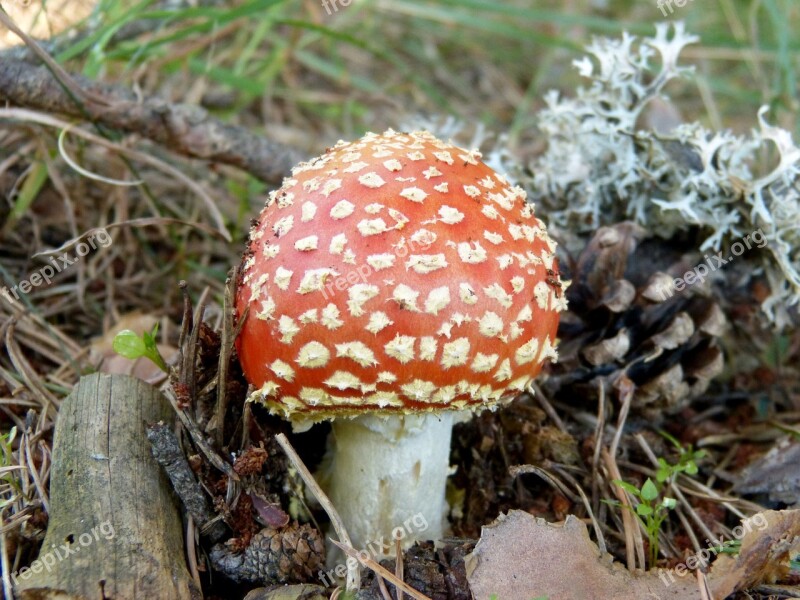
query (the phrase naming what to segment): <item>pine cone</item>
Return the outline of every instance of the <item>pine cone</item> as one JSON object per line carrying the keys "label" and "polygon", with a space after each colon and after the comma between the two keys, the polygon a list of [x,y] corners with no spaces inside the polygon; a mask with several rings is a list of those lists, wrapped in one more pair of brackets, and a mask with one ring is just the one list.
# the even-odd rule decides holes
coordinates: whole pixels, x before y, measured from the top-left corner
{"label": "pine cone", "polygon": [[703,285],[697,284],[675,292],[672,281],[703,261],[699,255],[680,256],[663,240],[646,237],[645,231],[634,223],[626,222],[597,230],[574,265],[561,263],[562,275],[573,278],[566,292],[570,311],[561,315],[559,360],[542,386],[547,392],[572,403],[578,398],[597,399],[598,379],[604,379],[606,392],[616,390],[618,395],[632,383],[634,391],[631,410],[652,419],[664,413],[676,413],[705,391],[711,379],[721,372],[724,360],[716,341],[726,326],[725,315]]}
{"label": "pine cone", "polygon": [[237,582],[253,582],[265,585],[272,584],[311,581],[315,576],[315,572],[324,565],[324,545],[320,533],[308,525],[293,524],[279,529],[266,527],[253,536],[249,545],[243,553],[233,553],[221,543],[212,548],[210,556],[214,568]]}

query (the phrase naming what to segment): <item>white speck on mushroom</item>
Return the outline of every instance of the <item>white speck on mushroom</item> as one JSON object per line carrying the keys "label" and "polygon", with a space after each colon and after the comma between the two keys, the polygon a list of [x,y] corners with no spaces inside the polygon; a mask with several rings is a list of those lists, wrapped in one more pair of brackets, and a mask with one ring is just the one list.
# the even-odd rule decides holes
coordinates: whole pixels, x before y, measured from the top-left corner
{"label": "white speck on mushroom", "polygon": [[497,245],[498,245],[504,242],[503,236],[495,232],[491,232],[485,229],[484,234],[484,238],[491,243]]}
{"label": "white speck on mushroom", "polygon": [[324,184],[321,193],[323,195],[327,198],[332,193],[337,190],[341,188],[342,184],[341,179],[328,179]]}
{"label": "white speck on mushroom", "polygon": [[392,298],[399,304],[401,308],[419,313],[419,309],[417,306],[417,299],[421,293],[404,284],[398,284],[393,291]]}
{"label": "white speck on mushroom", "polygon": [[508,267],[513,264],[513,257],[509,254],[504,254],[496,258],[498,262],[500,270],[504,270]]}
{"label": "white speck on mushroom", "polygon": [[363,185],[368,188],[375,189],[379,188],[385,184],[385,182],[376,172],[370,172],[359,176],[358,181]]}
{"label": "white speck on mushroom", "polygon": [[522,291],[525,285],[525,281],[523,277],[519,276],[515,276],[510,279],[512,287],[514,293],[518,293]]}
{"label": "white speck on mushroom", "polygon": [[462,242],[458,244],[458,253],[462,261],[469,264],[477,264],[486,261],[487,257],[487,251],[476,241],[471,244],[468,242]]}
{"label": "white speck on mushroom", "polygon": [[497,381],[505,381],[511,379],[512,371],[510,361],[507,357],[501,363],[498,369],[492,377]]}
{"label": "white speck on mushroom", "polygon": [[378,364],[373,351],[363,343],[359,341],[354,341],[338,344],[336,343],[337,357],[347,358],[352,360],[363,367],[371,367]]}
{"label": "white speck on mushroom", "polygon": [[438,341],[433,336],[424,336],[420,338],[420,352],[419,359],[425,361],[431,361],[435,360],[436,350],[437,352]]}
{"label": "white speck on mushroom", "polygon": [[443,336],[449,339],[451,335],[453,324],[449,321],[442,324],[437,332],[437,335]]}
{"label": "white speck on mushroom", "polygon": [[356,264],[356,254],[350,249],[346,249],[343,254],[342,261],[347,264]]}
{"label": "white speck on mushroom", "polygon": [[513,340],[517,339],[523,332],[523,330],[517,322],[513,320],[509,327],[509,339]]}
{"label": "white speck on mushroom", "polygon": [[349,388],[360,390],[364,383],[355,375],[347,371],[337,370],[329,377],[324,382],[325,385],[342,391]]}
{"label": "white speck on mushroom", "polygon": [[414,401],[421,402],[427,402],[436,390],[436,386],[431,382],[418,379],[414,379],[411,383],[405,384],[400,387],[405,396]]}
{"label": "white speck on mushroom", "polygon": [[409,187],[402,190],[399,195],[404,198],[413,202],[422,203],[428,195],[425,191],[417,187]]}
{"label": "white speck on mushroom", "polygon": [[276,397],[278,392],[280,388],[280,385],[272,381],[267,381],[258,391],[262,398]]}
{"label": "white speck on mushroom", "polygon": [[274,282],[276,286],[282,290],[286,291],[289,286],[291,277],[293,276],[293,271],[286,269],[282,266],[281,266],[276,269],[274,278]]}
{"label": "white speck on mushroom", "polygon": [[557,362],[558,358],[558,353],[556,349],[553,345],[549,337],[546,336],[544,342],[542,346],[542,350],[539,359],[541,361],[550,360],[553,362]]}
{"label": "white speck on mushroom", "polygon": [[355,205],[350,202],[346,200],[341,200],[331,208],[330,214],[331,218],[336,219],[342,219],[352,214],[355,209]]}
{"label": "white speck on mushroom", "polygon": [[369,266],[376,271],[389,268],[393,266],[396,258],[395,254],[387,253],[383,253],[381,254],[374,254],[366,257],[366,261]]}
{"label": "white speck on mushroom", "polygon": [[340,233],[333,236],[329,245],[329,253],[337,255],[342,253],[347,243],[347,238],[344,233]]}
{"label": "white speck on mushroom", "polygon": [[325,284],[325,280],[329,277],[334,277],[339,275],[339,273],[333,269],[327,268],[320,268],[306,270],[300,283],[297,290],[298,294],[307,294],[314,291],[323,291]]}
{"label": "white speck on mushroom", "polygon": [[296,361],[301,367],[308,368],[318,368],[326,365],[330,358],[330,350],[318,341],[311,341],[303,346],[300,350]]}
{"label": "white speck on mushroom", "polygon": [[434,177],[438,177],[442,175],[442,172],[435,167],[431,166],[422,173],[426,180],[428,180]]}
{"label": "white speck on mushroom", "polygon": [[339,318],[340,312],[337,306],[330,302],[327,306],[322,309],[321,316],[321,323],[330,330],[335,330],[343,325],[343,321]]}
{"label": "white speck on mushroom", "polygon": [[277,237],[282,237],[286,233],[292,229],[294,222],[294,215],[288,215],[281,218],[273,225],[272,229]]}
{"label": "white speck on mushroom", "polygon": [[379,292],[379,288],[374,285],[359,283],[351,286],[348,291],[349,299],[347,303],[351,315],[355,317],[365,314],[363,306],[367,301],[375,297]]}
{"label": "white speck on mushroom", "polygon": [[483,288],[487,296],[497,301],[505,308],[509,308],[512,304],[512,297],[496,282],[490,286]]}
{"label": "white speck on mushroom", "polygon": [[301,323],[306,324],[316,323],[318,320],[318,310],[316,308],[305,311],[299,315],[298,319]]}
{"label": "white speck on mushroom", "polygon": [[471,149],[473,150],[466,151],[466,154],[459,154],[458,157],[462,160],[468,164],[474,165],[478,165],[478,160],[482,157],[482,153],[475,149]]}
{"label": "white speck on mushroom", "polygon": [[397,334],[391,341],[387,342],[384,346],[385,353],[389,356],[399,361],[400,363],[405,364],[414,359],[414,346],[416,339],[415,337]]}
{"label": "white speck on mushroom", "polygon": [[473,199],[481,197],[481,190],[477,187],[473,185],[464,185],[463,188],[466,195]]}
{"label": "white speck on mushroom", "polygon": [[346,163],[350,163],[356,161],[361,158],[361,153],[357,152],[350,151],[345,153],[341,156],[340,161]]}
{"label": "white speck on mushroom", "polygon": [[286,315],[282,315],[278,321],[278,329],[282,336],[279,340],[283,343],[290,344],[295,335],[301,330],[292,318]]}
{"label": "white speck on mushroom", "polygon": [[288,208],[286,207],[293,205],[294,200],[295,196],[293,192],[285,192],[277,197],[277,204],[280,209]]}
{"label": "white speck on mushroom", "polygon": [[534,288],[534,297],[536,300],[538,307],[542,309],[548,308],[547,307],[550,295],[550,288],[545,282],[541,281],[536,284]]}
{"label": "white speck on mushroom", "polygon": [[524,234],[522,230],[522,227],[516,224],[510,224],[508,228],[509,232],[513,240],[519,240],[523,238]]}
{"label": "white speck on mushroom", "polygon": [[435,392],[431,402],[444,405],[451,405],[457,394],[455,386],[451,385],[446,386],[442,386]]}
{"label": "white speck on mushroom", "polygon": [[376,334],[394,322],[382,311],[374,311],[370,313],[369,321],[365,329],[371,333]]}
{"label": "white speck on mushroom", "polygon": [[456,312],[451,315],[450,320],[455,326],[459,327],[465,323],[471,322],[472,318],[464,313]]}
{"label": "white speck on mushroom", "polygon": [[310,406],[325,405],[331,404],[330,395],[320,388],[302,387],[299,394],[301,399]]}
{"label": "white speck on mushroom", "polygon": [[307,222],[311,221],[314,217],[317,210],[317,206],[314,202],[308,201],[303,204],[301,210],[301,222]]}
{"label": "white speck on mushroom", "polygon": [[515,360],[518,365],[526,364],[532,362],[536,359],[539,349],[539,341],[536,337],[532,337],[530,340],[518,348],[515,353]]}
{"label": "white speck on mushroom", "polygon": [[452,156],[449,151],[437,151],[432,153],[436,159],[449,165],[451,165],[455,162]]}
{"label": "white speck on mushroom", "polygon": [[267,259],[271,259],[278,255],[280,251],[280,246],[278,245],[265,244],[262,251],[263,256]]}
{"label": "white speck on mushroom", "polygon": [[400,161],[396,159],[391,159],[384,161],[383,166],[388,170],[394,172],[402,170],[402,165]]}
{"label": "white speck on mushroom", "polygon": [[386,206],[380,203],[371,203],[364,207],[365,212],[373,215],[379,213]]}
{"label": "white speck on mushroom", "polygon": [[316,191],[319,188],[320,182],[318,177],[314,177],[314,178],[304,181],[302,185],[303,189],[308,192]]}
{"label": "white speck on mushroom", "polygon": [[424,160],[425,156],[422,152],[416,151],[415,152],[411,152],[406,155],[410,160],[415,161]]}
{"label": "white speck on mushroom", "polygon": [[485,188],[490,190],[494,188],[495,184],[494,180],[490,177],[492,176],[487,175],[487,176],[478,182]]}
{"label": "white speck on mushroom", "polygon": [[463,337],[444,344],[440,364],[446,369],[451,367],[463,365],[468,361],[470,348],[471,346],[468,338]]}
{"label": "white speck on mushroom", "polygon": [[377,405],[380,408],[384,408],[388,406],[400,407],[404,407],[404,402],[401,400],[396,392],[384,391],[378,391],[366,398],[367,402]]}
{"label": "white speck on mushroom", "polygon": [[443,204],[439,209],[438,213],[441,221],[446,224],[450,225],[460,223],[464,218],[464,214],[457,209]]}
{"label": "white speck on mushroom", "polygon": [[494,312],[490,311],[486,311],[483,316],[479,320],[479,330],[481,334],[487,337],[498,337],[502,332],[504,325],[502,318]]}
{"label": "white speck on mushroom", "polygon": [[272,318],[276,307],[276,305],[272,297],[269,297],[261,301],[261,310],[256,313],[256,317],[261,320],[268,320]]}
{"label": "white speck on mushroom", "polygon": [[281,360],[277,359],[273,361],[269,367],[275,374],[276,376],[289,382],[293,381],[295,373],[293,368],[288,364]]}
{"label": "white speck on mushroom", "polygon": [[380,384],[389,384],[393,383],[397,380],[397,376],[393,373],[389,371],[383,371],[378,373],[377,382]]}
{"label": "white speck on mushroom", "polygon": [[294,246],[296,250],[301,251],[312,251],[317,249],[318,241],[318,236],[312,235],[300,239],[295,242]]}
{"label": "white speck on mushroom", "polygon": [[427,248],[436,241],[437,235],[433,232],[426,229],[420,229],[410,236],[411,242],[421,245]]}
{"label": "white speck on mushroom", "polygon": [[443,182],[433,187],[433,189],[438,192],[441,193],[448,193],[448,182]]}
{"label": "white speck on mushroom", "polygon": [[477,295],[475,291],[469,283],[463,282],[459,284],[459,296],[462,302],[469,305],[474,305],[477,301]]}
{"label": "white speck on mushroom", "polygon": [[446,286],[441,286],[430,291],[425,301],[425,312],[436,315],[449,304],[451,300],[449,288]]}
{"label": "white speck on mushroom", "polygon": [[484,204],[481,209],[481,211],[484,215],[490,219],[495,220],[501,217],[498,211],[492,206],[488,204]]}
{"label": "white speck on mushroom", "polygon": [[473,372],[480,373],[487,372],[494,368],[499,358],[499,354],[484,354],[478,351],[470,367]]}
{"label": "white speck on mushroom", "polygon": [[411,269],[417,273],[423,274],[427,274],[442,268],[446,268],[448,265],[444,253],[430,254],[411,255],[405,265],[407,270]]}
{"label": "white speck on mushroom", "polygon": [[354,162],[347,167],[342,170],[343,173],[354,173],[360,171],[369,166],[369,164],[360,160],[359,162]]}
{"label": "white speck on mushroom", "polygon": [[360,233],[364,236],[376,235],[390,230],[382,218],[378,218],[376,219],[364,219],[357,224],[357,227]]}

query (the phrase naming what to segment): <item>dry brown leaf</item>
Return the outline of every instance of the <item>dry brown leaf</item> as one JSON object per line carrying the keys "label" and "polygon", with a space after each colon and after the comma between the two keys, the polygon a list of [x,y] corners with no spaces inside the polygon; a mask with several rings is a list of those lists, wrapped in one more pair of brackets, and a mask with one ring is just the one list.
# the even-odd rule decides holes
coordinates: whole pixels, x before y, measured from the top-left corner
{"label": "dry brown leaf", "polygon": [[744,521],[741,526],[746,532],[743,538],[739,553],[735,558],[724,554],[715,562],[711,572],[710,582],[715,598],[723,598],[737,590],[752,587],[762,583],[773,583],[788,573],[789,557],[800,552],[800,509],[779,511],[763,511]]}
{"label": "dry brown leaf", "polygon": [[[569,515],[564,523],[552,524],[522,511],[512,511],[483,529],[481,539],[466,560],[467,576],[475,600],[526,600],[543,597],[553,600],[662,600],[700,598],[697,583],[691,571],[684,568],[682,577],[673,571],[631,573],[607,555],[603,556],[589,537],[586,525],[576,517]],[[707,576],[715,599],[721,600],[737,589],[743,589],[765,581],[772,581],[784,571],[776,569],[776,565],[785,564],[792,545],[800,533],[800,511],[768,511],[751,517],[742,529],[744,533],[740,555],[734,559],[722,555]]]}

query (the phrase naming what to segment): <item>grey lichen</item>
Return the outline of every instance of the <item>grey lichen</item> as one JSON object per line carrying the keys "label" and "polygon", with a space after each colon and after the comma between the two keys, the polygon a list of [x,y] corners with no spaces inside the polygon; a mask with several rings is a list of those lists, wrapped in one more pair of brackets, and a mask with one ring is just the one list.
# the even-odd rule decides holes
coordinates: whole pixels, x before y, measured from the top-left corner
{"label": "grey lichen", "polygon": [[[546,107],[537,115],[539,128],[546,138],[547,148],[525,171],[513,168],[532,201],[544,206],[549,220],[559,226],[589,232],[602,225],[629,219],[644,225],[648,231],[668,237],[682,229],[698,227],[706,237],[699,250],[706,252],[723,250],[727,244],[760,229],[768,240],[766,251],[757,253],[772,291],[761,307],[770,320],[780,327],[788,322],[788,308],[800,302],[800,206],[797,185],[800,172],[800,151],[788,132],[766,122],[766,106],[758,112],[759,128],[746,137],[726,131],[713,131],[696,122],[681,124],[666,132],[636,127],[646,106],[663,95],[664,86],[675,77],[690,75],[692,70],[676,64],[683,47],[699,39],[686,33],[679,21],[670,32],[667,24],[658,24],[655,37],[638,40],[625,33],[620,40],[596,39],[587,49],[590,55],[573,62],[591,85],[579,88],[573,98],[565,98],[553,91],[545,96]],[[767,150],[771,141],[780,158],[772,170],[756,178],[753,167]],[[655,73],[652,58],[659,54],[660,70]]]}

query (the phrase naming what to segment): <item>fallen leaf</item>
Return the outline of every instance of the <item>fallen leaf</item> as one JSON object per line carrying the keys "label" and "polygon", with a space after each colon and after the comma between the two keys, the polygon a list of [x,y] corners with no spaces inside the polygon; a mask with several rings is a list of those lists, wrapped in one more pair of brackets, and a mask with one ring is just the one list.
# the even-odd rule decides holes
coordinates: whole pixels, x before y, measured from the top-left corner
{"label": "fallen leaf", "polygon": [[[512,511],[483,528],[480,541],[466,560],[467,577],[475,600],[525,600],[542,597],[552,600],[661,600],[700,598],[695,573],[684,564],[682,569],[631,573],[608,555],[603,555],[589,537],[586,524],[570,514],[563,523],[553,524],[522,511]],[[788,558],[800,539],[800,511],[765,511],[747,519],[741,524],[742,541],[740,554],[735,559],[726,555],[718,557],[707,577],[714,599],[721,600],[737,590],[776,580],[786,573]],[[697,566],[701,561],[687,559],[687,564]]]}

